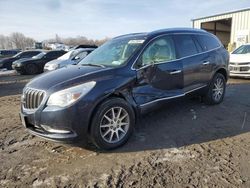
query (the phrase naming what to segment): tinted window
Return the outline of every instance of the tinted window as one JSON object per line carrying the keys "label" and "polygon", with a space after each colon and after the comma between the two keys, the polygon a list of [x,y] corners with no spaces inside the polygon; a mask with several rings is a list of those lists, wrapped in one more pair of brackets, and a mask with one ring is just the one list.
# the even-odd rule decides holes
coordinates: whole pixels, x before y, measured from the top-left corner
{"label": "tinted window", "polygon": [[191,35],[177,35],[175,36],[175,40],[178,50],[178,54],[179,58],[185,57],[197,54],[198,52],[197,48],[196,47],[195,43]]}
{"label": "tinted window", "polygon": [[29,51],[25,52],[22,52],[20,55],[21,58],[27,58],[32,57],[40,53],[39,51]]}
{"label": "tinted window", "polygon": [[157,39],[150,44],[149,45],[143,53],[139,61],[140,66],[143,66],[148,65],[154,63],[167,62],[173,60],[177,59],[176,58],[175,48],[173,38],[170,36],[167,36]]}
{"label": "tinted window", "polygon": [[203,50],[200,44],[194,36],[192,37],[196,47],[199,53],[203,52]]}
{"label": "tinted window", "polygon": [[64,54],[66,52],[62,51],[50,51],[52,52],[48,52],[46,55],[47,58],[56,58]]}
{"label": "tinted window", "polygon": [[220,46],[220,44],[218,40],[214,37],[207,35],[198,35],[196,36],[202,47],[204,51],[206,51],[214,49]]}
{"label": "tinted window", "polygon": [[7,55],[5,56],[10,55],[14,55],[18,53],[18,51],[13,51],[9,50],[11,51],[5,50],[4,51],[0,51],[0,55]]}

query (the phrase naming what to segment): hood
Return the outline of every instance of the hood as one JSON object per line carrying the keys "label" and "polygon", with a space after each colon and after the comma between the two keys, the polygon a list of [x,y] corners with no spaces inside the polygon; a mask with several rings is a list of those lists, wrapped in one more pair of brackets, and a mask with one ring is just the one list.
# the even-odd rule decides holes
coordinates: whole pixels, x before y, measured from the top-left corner
{"label": "hood", "polygon": [[80,80],[80,81],[84,82],[85,79],[87,79],[86,76],[91,74],[97,71],[101,71],[109,68],[105,68],[90,66],[69,66],[71,67],[63,68],[53,71],[44,73],[30,81],[26,86],[29,87],[37,89],[45,90],[49,90],[50,88],[55,87],[64,83],[64,84],[68,85],[69,84],[74,84]]}
{"label": "hood", "polygon": [[250,54],[230,54],[230,62],[239,63],[250,62]]}

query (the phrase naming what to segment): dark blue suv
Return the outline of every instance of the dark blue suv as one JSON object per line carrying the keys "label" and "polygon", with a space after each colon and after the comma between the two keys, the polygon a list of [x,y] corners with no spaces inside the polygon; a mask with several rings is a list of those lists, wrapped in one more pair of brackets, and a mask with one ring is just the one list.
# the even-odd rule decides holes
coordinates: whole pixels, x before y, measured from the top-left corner
{"label": "dark blue suv", "polygon": [[86,138],[90,138],[96,146],[102,149],[111,149],[120,146],[126,142],[131,134],[137,118],[141,114],[166,101],[193,93],[201,95],[208,104],[220,104],[224,97],[228,75],[228,67],[229,55],[219,40],[213,35],[203,30],[189,29],[165,29],[147,33],[138,33],[125,35],[114,38],[95,50],[77,65],[64,68],[51,72],[45,73],[37,77],[27,84],[23,91],[20,117],[24,125],[32,134],[56,141],[73,142]]}

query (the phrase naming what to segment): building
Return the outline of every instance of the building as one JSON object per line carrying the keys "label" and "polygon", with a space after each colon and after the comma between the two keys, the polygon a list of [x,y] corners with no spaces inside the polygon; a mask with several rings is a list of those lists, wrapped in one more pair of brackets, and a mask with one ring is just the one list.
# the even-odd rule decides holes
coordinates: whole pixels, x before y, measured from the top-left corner
{"label": "building", "polygon": [[214,34],[220,39],[224,46],[230,50],[230,51],[235,48],[241,45],[246,43],[250,43],[250,8],[245,8],[247,9],[243,9],[224,13],[214,15],[195,19],[192,19],[192,24],[193,28],[203,29]]}

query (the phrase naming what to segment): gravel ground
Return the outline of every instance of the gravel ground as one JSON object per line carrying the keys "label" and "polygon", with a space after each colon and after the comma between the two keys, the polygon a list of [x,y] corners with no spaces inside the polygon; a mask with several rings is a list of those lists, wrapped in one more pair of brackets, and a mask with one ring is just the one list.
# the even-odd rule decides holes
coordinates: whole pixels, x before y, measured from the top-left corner
{"label": "gravel ground", "polygon": [[169,103],[160,109],[143,116],[137,124],[134,134],[126,145],[121,148],[108,152],[100,152],[91,145],[69,146],[47,141],[29,134],[22,126],[18,116],[20,101],[20,94],[25,84],[31,76],[0,76],[0,183],[1,187],[246,187],[250,187],[250,80],[231,79],[228,86],[224,102],[216,106],[208,106],[195,99],[188,98]]}

